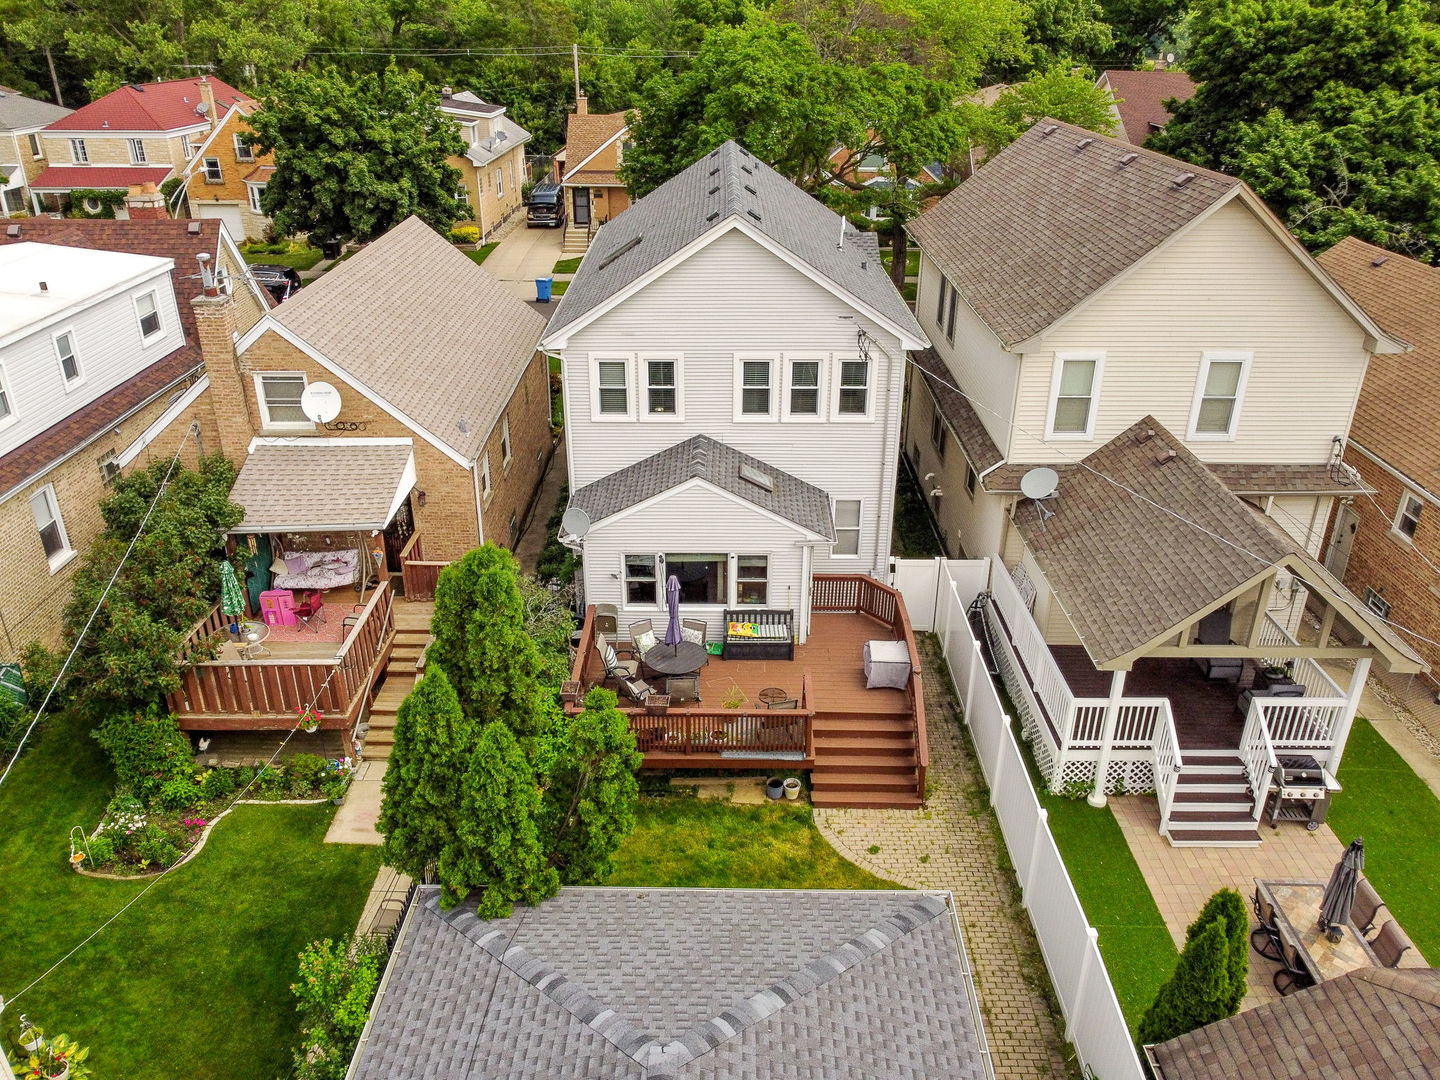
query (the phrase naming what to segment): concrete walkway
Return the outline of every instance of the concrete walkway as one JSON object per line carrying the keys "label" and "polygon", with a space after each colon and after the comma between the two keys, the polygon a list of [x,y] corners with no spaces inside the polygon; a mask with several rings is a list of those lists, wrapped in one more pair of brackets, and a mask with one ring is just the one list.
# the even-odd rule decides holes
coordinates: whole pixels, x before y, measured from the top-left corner
{"label": "concrete walkway", "polygon": [[[931,761],[929,807],[919,811],[815,809],[814,820],[831,845],[856,865],[910,888],[951,890],[963,928],[998,1080],[1030,1080],[1073,1077],[1070,1052],[1062,1037],[1062,1023],[1051,1003],[1048,976],[999,838],[998,826],[981,787],[979,770],[962,739],[957,708],[946,679],[928,678],[924,680]],[[928,637],[921,646],[927,672],[942,664]]]}
{"label": "concrete walkway", "polygon": [[362,761],[346,794],[345,802],[336,813],[325,837],[325,843],[380,845],[384,839],[376,830],[382,799],[382,783],[388,764],[385,760]]}
{"label": "concrete walkway", "polygon": [[498,279],[522,299],[534,302],[536,295],[535,278],[551,275],[555,264],[562,256],[561,249],[562,229],[534,229],[526,227],[523,221],[506,233],[482,265],[485,270]]}

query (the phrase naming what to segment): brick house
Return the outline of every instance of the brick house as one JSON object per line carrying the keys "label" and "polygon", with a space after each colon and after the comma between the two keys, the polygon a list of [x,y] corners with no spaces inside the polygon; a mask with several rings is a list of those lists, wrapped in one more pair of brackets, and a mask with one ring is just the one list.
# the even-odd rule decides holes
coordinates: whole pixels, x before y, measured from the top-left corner
{"label": "brick house", "polygon": [[[199,297],[195,306],[221,446],[242,468],[234,497],[248,510],[237,534],[266,537],[277,550],[362,549],[392,573],[400,572],[402,557],[448,562],[485,540],[513,544],[529,511],[552,446],[547,362],[536,347],[545,321],[426,225],[413,216],[238,334],[232,297]],[[314,423],[301,406],[302,393],[318,382],[331,386],[339,403],[332,420]],[[375,491],[386,497],[370,506]]]}
{"label": "brick house", "polygon": [[472,214],[457,224],[475,224],[481,231],[482,239],[489,236],[523,205],[522,186],[526,179],[525,148],[532,135],[508,117],[506,107],[485,101],[470,91],[453,92],[447,87],[441,100],[440,112],[454,119],[467,148],[463,156],[449,158],[447,162],[461,172],[461,193]]}
{"label": "brick house", "polygon": [[182,170],[190,210],[197,218],[222,220],[235,241],[264,238],[270,232],[271,222],[261,209],[260,199],[274,168],[271,154],[262,154],[243,142],[241,136],[252,131],[247,119],[257,109],[253,103],[241,102],[230,108],[194,151]]}
{"label": "brick house", "polygon": [[[221,446],[205,395],[207,385],[189,298],[198,293],[197,254],[221,269],[239,325],[249,327],[269,303],[239,270],[244,264],[218,223],[168,220],[154,192],[132,196],[132,221],[29,219],[9,224],[0,235],[0,290],[23,301],[7,308],[0,336],[0,431],[0,535],[8,555],[0,572],[0,657],[13,662],[30,640],[55,645],[76,559],[103,529],[98,507],[113,477],[172,455],[184,438],[182,460],[188,464]],[[144,213],[161,214],[160,220],[135,219]]]}
{"label": "brick house", "polygon": [[1435,313],[1440,300],[1440,270],[1349,236],[1318,257],[1321,265],[1387,332],[1413,345],[1412,352],[1372,356],[1358,399],[1343,460],[1358,473],[1363,489],[1337,506],[1325,543],[1326,566],[1381,616],[1418,632],[1406,637],[1431,666],[1430,680],[1440,668],[1440,649],[1423,638],[1440,639],[1440,495],[1436,474],[1440,464],[1440,324]]}
{"label": "brick house", "polygon": [[69,115],[72,110],[47,102],[27,97],[9,88],[0,87],[0,216],[29,213],[29,182],[44,170],[46,163],[46,150],[40,134],[46,125]]}
{"label": "brick house", "polygon": [[[49,124],[40,134],[47,166],[31,183],[35,212],[45,207],[58,210],[73,190],[124,190],[133,184],[153,183],[158,185],[185,167],[199,145],[235,104],[255,104],[248,96],[211,76],[144,84],[128,84]],[[103,203],[92,201],[83,208],[94,214],[103,210]]]}
{"label": "brick house", "polygon": [[574,113],[567,117],[566,140],[562,158],[557,155],[557,175],[567,194],[569,218],[564,244],[566,251],[584,252],[596,227],[620,215],[631,203],[627,189],[618,175],[629,131],[625,111],[603,114],[589,114],[587,96],[579,95]]}

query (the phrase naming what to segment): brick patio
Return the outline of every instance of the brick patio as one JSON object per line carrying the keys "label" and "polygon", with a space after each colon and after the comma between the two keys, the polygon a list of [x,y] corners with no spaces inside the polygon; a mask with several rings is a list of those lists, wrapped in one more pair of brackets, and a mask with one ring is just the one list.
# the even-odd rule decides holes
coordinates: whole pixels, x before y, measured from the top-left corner
{"label": "brick patio", "polygon": [[[927,677],[924,682],[930,751],[930,799],[926,811],[816,809],[813,817],[822,834],[847,860],[909,888],[950,890],[954,895],[972,963],[997,1077],[1003,1080],[1074,1077],[1073,1057],[1061,1034],[1063,1023],[1051,1002],[1048,977],[999,838],[998,827],[981,788],[979,770],[961,736],[956,704],[946,679]],[[919,642],[926,671],[944,665],[928,635]]]}

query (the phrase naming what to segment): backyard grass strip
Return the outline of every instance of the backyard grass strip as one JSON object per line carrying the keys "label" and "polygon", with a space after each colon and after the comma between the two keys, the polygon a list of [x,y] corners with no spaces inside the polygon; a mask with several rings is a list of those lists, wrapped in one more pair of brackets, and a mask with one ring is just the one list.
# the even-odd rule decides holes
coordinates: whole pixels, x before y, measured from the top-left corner
{"label": "backyard grass strip", "polygon": [[576,272],[582,260],[583,256],[561,259],[555,263],[552,272],[554,274],[572,274]]}
{"label": "backyard grass strip", "polygon": [[474,250],[467,250],[462,253],[478,265],[483,263],[495,249],[498,245],[498,241],[489,242]]}
{"label": "backyard grass strip", "polygon": [[1340,840],[1347,844],[1358,836],[1363,837],[1366,856],[1364,875],[1372,882],[1395,919],[1431,964],[1440,958],[1440,861],[1440,800],[1367,720],[1357,718],[1350,733],[1338,777],[1344,789],[1334,802],[1327,821]]}
{"label": "backyard grass strip", "polygon": [[260,252],[247,252],[241,254],[247,263],[258,264],[279,265],[302,271],[311,269],[322,259],[323,253],[320,248],[306,248],[283,254],[272,254]]}

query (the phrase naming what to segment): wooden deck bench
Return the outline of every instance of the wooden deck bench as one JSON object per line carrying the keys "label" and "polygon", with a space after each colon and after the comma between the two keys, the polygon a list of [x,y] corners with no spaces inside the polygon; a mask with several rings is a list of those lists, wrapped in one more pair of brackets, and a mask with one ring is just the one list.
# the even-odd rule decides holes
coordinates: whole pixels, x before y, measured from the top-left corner
{"label": "wooden deck bench", "polygon": [[[788,609],[725,609],[724,616],[726,632],[724,639],[724,657],[728,659],[771,659],[794,660],[794,646],[793,612]],[[729,634],[729,628],[731,623],[748,623],[757,625],[758,631],[756,636]]]}

